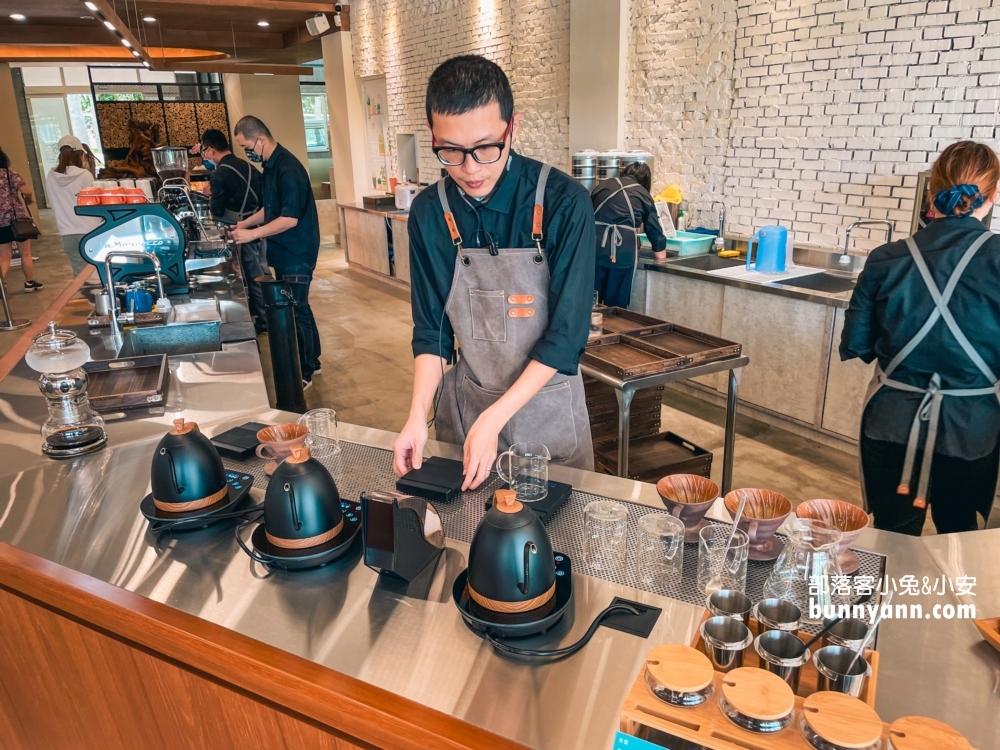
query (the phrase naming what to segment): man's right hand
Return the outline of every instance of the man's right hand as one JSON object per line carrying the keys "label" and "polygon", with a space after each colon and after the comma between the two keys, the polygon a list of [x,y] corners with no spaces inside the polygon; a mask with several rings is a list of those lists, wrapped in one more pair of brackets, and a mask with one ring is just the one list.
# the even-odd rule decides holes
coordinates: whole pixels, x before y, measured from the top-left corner
{"label": "man's right hand", "polygon": [[428,439],[428,428],[425,419],[411,417],[393,443],[392,449],[394,454],[393,469],[397,476],[403,476],[412,469],[419,469],[422,464],[422,453]]}

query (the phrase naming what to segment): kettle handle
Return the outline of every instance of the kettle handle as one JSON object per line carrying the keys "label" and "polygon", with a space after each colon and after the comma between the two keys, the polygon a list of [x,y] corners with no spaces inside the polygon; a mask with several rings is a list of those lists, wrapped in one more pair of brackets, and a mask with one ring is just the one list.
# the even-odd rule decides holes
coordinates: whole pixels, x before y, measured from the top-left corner
{"label": "kettle handle", "polygon": [[754,244],[757,243],[758,247],[758,256],[759,254],[759,232],[755,232],[748,241],[746,259],[746,270],[750,272],[752,263],[751,265],[752,252]]}
{"label": "kettle handle", "polygon": [[294,491],[290,483],[286,482],[283,488],[288,495],[290,503],[291,514],[294,530],[297,531],[301,530],[302,524],[298,518],[295,500]]}
{"label": "kettle handle", "polygon": [[172,482],[174,490],[177,496],[182,496],[186,488],[178,483],[175,465],[171,452],[165,447],[160,448],[160,455],[165,455],[167,458]]}
{"label": "kettle handle", "polygon": [[529,541],[524,544],[523,559],[523,582],[519,583],[518,587],[522,594],[527,595],[530,590],[530,577],[529,570],[531,554],[537,554],[537,547],[534,542]]}

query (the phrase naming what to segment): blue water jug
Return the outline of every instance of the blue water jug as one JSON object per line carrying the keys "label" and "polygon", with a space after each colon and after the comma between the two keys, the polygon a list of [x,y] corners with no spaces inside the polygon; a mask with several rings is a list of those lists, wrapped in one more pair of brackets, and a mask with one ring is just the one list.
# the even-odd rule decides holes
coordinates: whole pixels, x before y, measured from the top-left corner
{"label": "blue water jug", "polygon": [[[788,231],[785,227],[778,225],[762,227],[751,237],[748,243],[746,263],[746,269],[771,274],[783,273],[786,269],[786,248]],[[751,263],[754,243],[757,244],[756,263]]]}

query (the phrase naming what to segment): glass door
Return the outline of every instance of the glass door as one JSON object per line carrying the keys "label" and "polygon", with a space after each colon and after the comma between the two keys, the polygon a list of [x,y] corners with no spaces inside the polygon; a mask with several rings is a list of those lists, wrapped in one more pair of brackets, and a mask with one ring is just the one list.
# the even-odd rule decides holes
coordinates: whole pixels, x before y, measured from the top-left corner
{"label": "glass door", "polygon": [[58,141],[63,137],[72,133],[65,96],[29,96],[28,101],[31,124],[42,174],[44,176],[53,168],[58,165]]}

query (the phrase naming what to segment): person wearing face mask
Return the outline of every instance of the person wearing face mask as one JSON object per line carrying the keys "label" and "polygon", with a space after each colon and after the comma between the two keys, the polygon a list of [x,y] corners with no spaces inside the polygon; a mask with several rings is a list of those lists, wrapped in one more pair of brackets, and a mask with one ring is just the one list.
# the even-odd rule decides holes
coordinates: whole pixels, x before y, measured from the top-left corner
{"label": "person wearing face mask", "polygon": [[307,170],[295,156],[275,140],[264,122],[248,114],[239,120],[234,129],[235,142],[245,153],[249,161],[263,165],[263,206],[249,217],[238,222],[231,235],[234,241],[244,243],[266,238],[267,260],[279,279],[287,282],[293,297],[298,349],[304,388],[311,387],[313,375],[319,372],[321,350],[319,333],[309,303],[309,290],[317,260],[320,241],[317,209]]}
{"label": "person wearing face mask", "polygon": [[977,513],[987,520],[992,507],[1000,462],[1000,238],[983,223],[999,197],[1000,160],[988,145],[964,140],[947,147],[936,160],[927,183],[933,218],[911,237],[883,245],[870,252],[847,310],[840,348],[840,357],[878,363],[868,390],[862,417],[860,448],[864,496],[878,529],[920,536],[929,505],[938,534],[977,530]]}
{"label": "person wearing face mask", "polygon": [[[448,59],[433,72],[427,85],[426,115],[434,152],[448,176],[415,197],[408,220],[415,371],[410,417],[393,445],[395,473],[401,475],[422,465],[422,452],[428,438],[428,416],[433,408],[437,440],[464,445],[464,489],[475,488],[486,480],[500,450],[523,441],[545,443],[554,462],[583,469],[593,469],[593,450],[579,362],[587,341],[593,294],[596,237],[593,210],[586,190],[566,174],[514,152],[512,146],[520,124],[508,78],[498,65],[480,56],[470,55]],[[456,353],[456,340],[460,351],[456,365],[444,373]]]}
{"label": "person wearing face mask", "polygon": [[[255,214],[261,206],[262,189],[260,172],[244,160],[234,155],[225,134],[218,129],[207,129],[203,134],[199,145],[191,150],[201,155],[203,164],[210,172],[210,205],[213,218],[235,224]],[[255,328],[259,334],[267,331],[260,281],[270,277],[266,256],[266,240],[255,240],[239,244],[239,257],[248,289],[248,301],[251,314],[255,319]]]}

